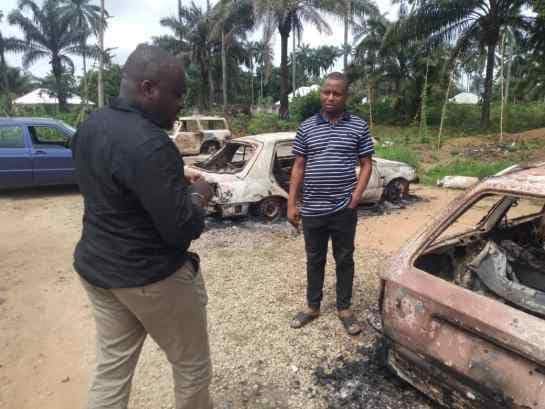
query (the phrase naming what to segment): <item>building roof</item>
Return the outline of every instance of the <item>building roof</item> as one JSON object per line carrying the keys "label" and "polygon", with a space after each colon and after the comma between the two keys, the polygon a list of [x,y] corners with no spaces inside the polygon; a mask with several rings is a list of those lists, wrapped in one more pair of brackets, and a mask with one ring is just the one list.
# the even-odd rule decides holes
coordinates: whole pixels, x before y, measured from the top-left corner
{"label": "building roof", "polygon": [[450,102],[458,103],[463,104],[478,104],[480,99],[478,95],[472,93],[466,92],[462,92],[450,99]]}
{"label": "building roof", "polygon": [[[14,100],[13,103],[17,105],[49,105],[58,104],[58,98],[50,95],[50,91],[44,88],[38,88]],[[78,105],[82,104],[82,100],[78,95],[74,95],[71,97],[67,98],[67,103],[71,105]],[[94,105],[94,103],[88,100],[87,105]]]}

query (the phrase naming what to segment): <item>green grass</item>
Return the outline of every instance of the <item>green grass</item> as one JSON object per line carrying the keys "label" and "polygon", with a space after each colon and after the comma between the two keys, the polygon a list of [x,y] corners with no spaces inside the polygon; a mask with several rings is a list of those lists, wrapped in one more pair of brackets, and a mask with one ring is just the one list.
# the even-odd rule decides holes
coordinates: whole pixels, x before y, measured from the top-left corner
{"label": "green grass", "polygon": [[418,169],[419,163],[419,158],[418,154],[407,146],[397,145],[389,147],[384,147],[378,146],[375,148],[377,156],[384,159],[392,160],[397,161],[404,162]]}
{"label": "green grass", "polygon": [[458,160],[444,165],[436,165],[423,174],[421,179],[424,184],[435,185],[437,181],[447,175],[466,176],[472,176],[482,178],[492,175],[512,165],[517,161],[506,160],[487,163],[471,160]]}

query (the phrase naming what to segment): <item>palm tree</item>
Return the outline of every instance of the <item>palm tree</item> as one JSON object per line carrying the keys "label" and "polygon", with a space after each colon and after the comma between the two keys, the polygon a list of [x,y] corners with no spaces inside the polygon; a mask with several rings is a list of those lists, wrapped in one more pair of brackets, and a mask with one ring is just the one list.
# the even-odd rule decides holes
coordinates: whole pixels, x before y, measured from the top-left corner
{"label": "palm tree", "polygon": [[215,20],[211,34],[212,38],[219,39],[221,44],[222,78],[223,106],[225,112],[228,101],[227,55],[229,48],[240,41],[244,40],[247,32],[253,29],[254,25],[253,10],[253,6],[251,0],[221,0],[214,8],[212,17]]}
{"label": "palm tree", "polygon": [[[10,24],[18,26],[24,34],[25,39],[23,61],[23,66],[26,68],[42,58],[49,58],[55,80],[55,92],[58,98],[60,111],[66,110],[66,102],[67,96],[62,82],[64,72],[74,73],[74,64],[67,54],[74,52],[79,43],[81,36],[77,31],[71,30],[71,21],[60,13],[58,0],[45,0],[41,8],[32,0],[20,0],[18,9],[11,12],[8,18]],[[26,17],[23,12],[28,9],[32,13],[31,17]]]}
{"label": "palm tree", "polygon": [[[87,41],[90,35],[99,35],[101,23],[101,7],[91,4],[91,0],[61,0],[59,11],[62,16],[70,20],[71,24],[71,29],[80,33],[79,50],[82,56],[83,64],[83,87],[84,91],[83,96],[83,104],[85,105],[88,99],[88,88],[86,82],[87,67],[86,60],[88,53]],[[106,19],[108,16],[108,12],[104,12]],[[106,27],[106,21],[103,21],[103,26]]]}
{"label": "palm tree", "polygon": [[497,0],[453,0],[449,1],[437,0],[424,1],[411,15],[401,21],[398,29],[402,39],[425,39],[432,45],[456,40],[456,44],[453,50],[454,55],[469,46],[474,41],[478,41],[482,49],[487,49],[486,77],[481,116],[481,126],[487,128],[490,124],[490,109],[495,62],[495,55],[502,30],[507,27],[514,29],[530,30],[534,19],[531,17],[523,16],[521,12],[524,6],[530,5],[531,1],[527,0],[513,0],[509,1]]}
{"label": "palm tree", "polygon": [[[0,69],[2,73],[2,87],[5,93],[6,98],[5,103],[5,108],[7,113],[11,112],[11,97],[10,84],[8,74],[8,69],[5,58],[5,53],[10,52],[18,52],[22,51],[24,47],[24,43],[20,40],[13,37],[4,37],[0,30]],[[0,10],[0,23],[3,18],[3,14]]]}
{"label": "palm tree", "polygon": [[256,52],[255,56],[256,62],[259,66],[260,80],[260,96],[259,100],[261,105],[263,103],[264,95],[264,86],[269,80],[272,74],[272,70],[273,52],[271,45],[271,36],[266,34],[265,33],[263,40],[256,43]]}
{"label": "palm tree", "polygon": [[343,65],[345,72],[348,64],[348,56],[351,52],[351,47],[349,43],[349,35],[350,29],[354,24],[354,19],[357,15],[363,22],[365,16],[373,16],[379,14],[379,10],[374,0],[339,0],[334,2],[333,12],[342,18],[344,26],[343,60]]}
{"label": "palm tree", "polygon": [[277,27],[280,34],[281,40],[280,106],[279,113],[280,118],[285,119],[289,117],[289,107],[288,96],[289,90],[288,51],[288,40],[291,33],[295,31],[300,37],[303,30],[303,23],[309,23],[315,26],[320,33],[331,34],[331,29],[327,23],[319,13],[321,11],[330,11],[327,3],[318,2],[314,0],[254,0],[254,11],[257,18],[262,20],[264,24]]}
{"label": "palm tree", "polygon": [[[214,86],[211,68],[211,49],[214,44],[211,35],[212,28],[211,11],[202,9],[193,2],[188,6],[182,6],[180,2],[178,4],[178,11],[177,16],[164,18],[159,21],[161,25],[170,29],[174,32],[174,35],[166,35],[153,38],[154,44],[165,47],[169,51],[174,54],[186,58],[193,64],[198,67],[200,78],[199,82],[201,89],[198,95],[198,104],[200,109],[204,109],[207,103],[212,103],[214,95]],[[203,97],[209,95],[208,101]]]}

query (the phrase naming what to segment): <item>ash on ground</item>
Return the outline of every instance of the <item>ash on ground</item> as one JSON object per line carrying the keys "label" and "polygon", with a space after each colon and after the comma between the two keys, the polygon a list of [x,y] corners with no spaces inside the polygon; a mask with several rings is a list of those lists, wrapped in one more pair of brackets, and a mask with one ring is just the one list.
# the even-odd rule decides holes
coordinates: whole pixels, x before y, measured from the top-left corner
{"label": "ash on ground", "polygon": [[327,403],[329,409],[425,409],[437,409],[441,407],[434,403],[410,385],[400,379],[386,367],[386,343],[381,336],[376,336],[370,346],[360,348],[357,352],[356,357],[352,356],[350,360],[341,355],[334,361],[325,363],[314,370],[314,381]]}
{"label": "ash on ground", "polygon": [[[229,219],[221,219],[215,216],[211,216],[207,218],[206,225],[206,230],[223,229],[242,229],[250,232],[263,231],[269,231],[275,233],[297,234],[295,229],[290,225],[285,217],[272,222],[268,222],[258,217],[254,216],[241,217]],[[373,204],[360,205],[358,209],[358,217],[367,217],[380,216],[386,214],[396,213],[405,209],[417,203],[422,202],[427,200],[419,196],[414,195],[410,195],[397,203],[392,203],[387,201],[383,201]]]}

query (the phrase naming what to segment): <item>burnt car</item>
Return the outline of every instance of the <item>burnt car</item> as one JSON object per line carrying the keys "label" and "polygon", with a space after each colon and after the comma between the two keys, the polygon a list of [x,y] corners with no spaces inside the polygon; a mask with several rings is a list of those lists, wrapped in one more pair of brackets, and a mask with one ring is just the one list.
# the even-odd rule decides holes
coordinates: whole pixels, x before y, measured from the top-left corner
{"label": "burnt car", "polygon": [[484,180],[459,198],[434,222],[406,246],[380,275],[381,287],[380,305],[383,330],[388,347],[387,364],[396,374],[444,406],[455,408],[545,408],[545,163],[523,167],[516,167]]}
{"label": "burnt car", "polygon": [[182,155],[212,154],[218,151],[232,136],[226,119],[221,117],[195,116],[189,117],[182,117],[177,120],[174,125],[170,136],[178,148]]}
{"label": "burnt car", "polygon": [[[289,189],[289,180],[295,157],[292,153],[292,145],[295,138],[295,132],[282,132],[241,137],[230,141],[216,154],[204,161],[195,163],[185,168],[188,172],[201,174],[203,178],[214,186],[216,195],[211,200],[209,212],[222,217],[244,216],[251,214],[270,220],[275,220],[284,215]],[[361,199],[361,203],[374,203],[383,198],[393,201],[408,194],[410,183],[417,180],[415,169],[404,163],[377,158],[373,158],[373,170],[368,186]]]}

